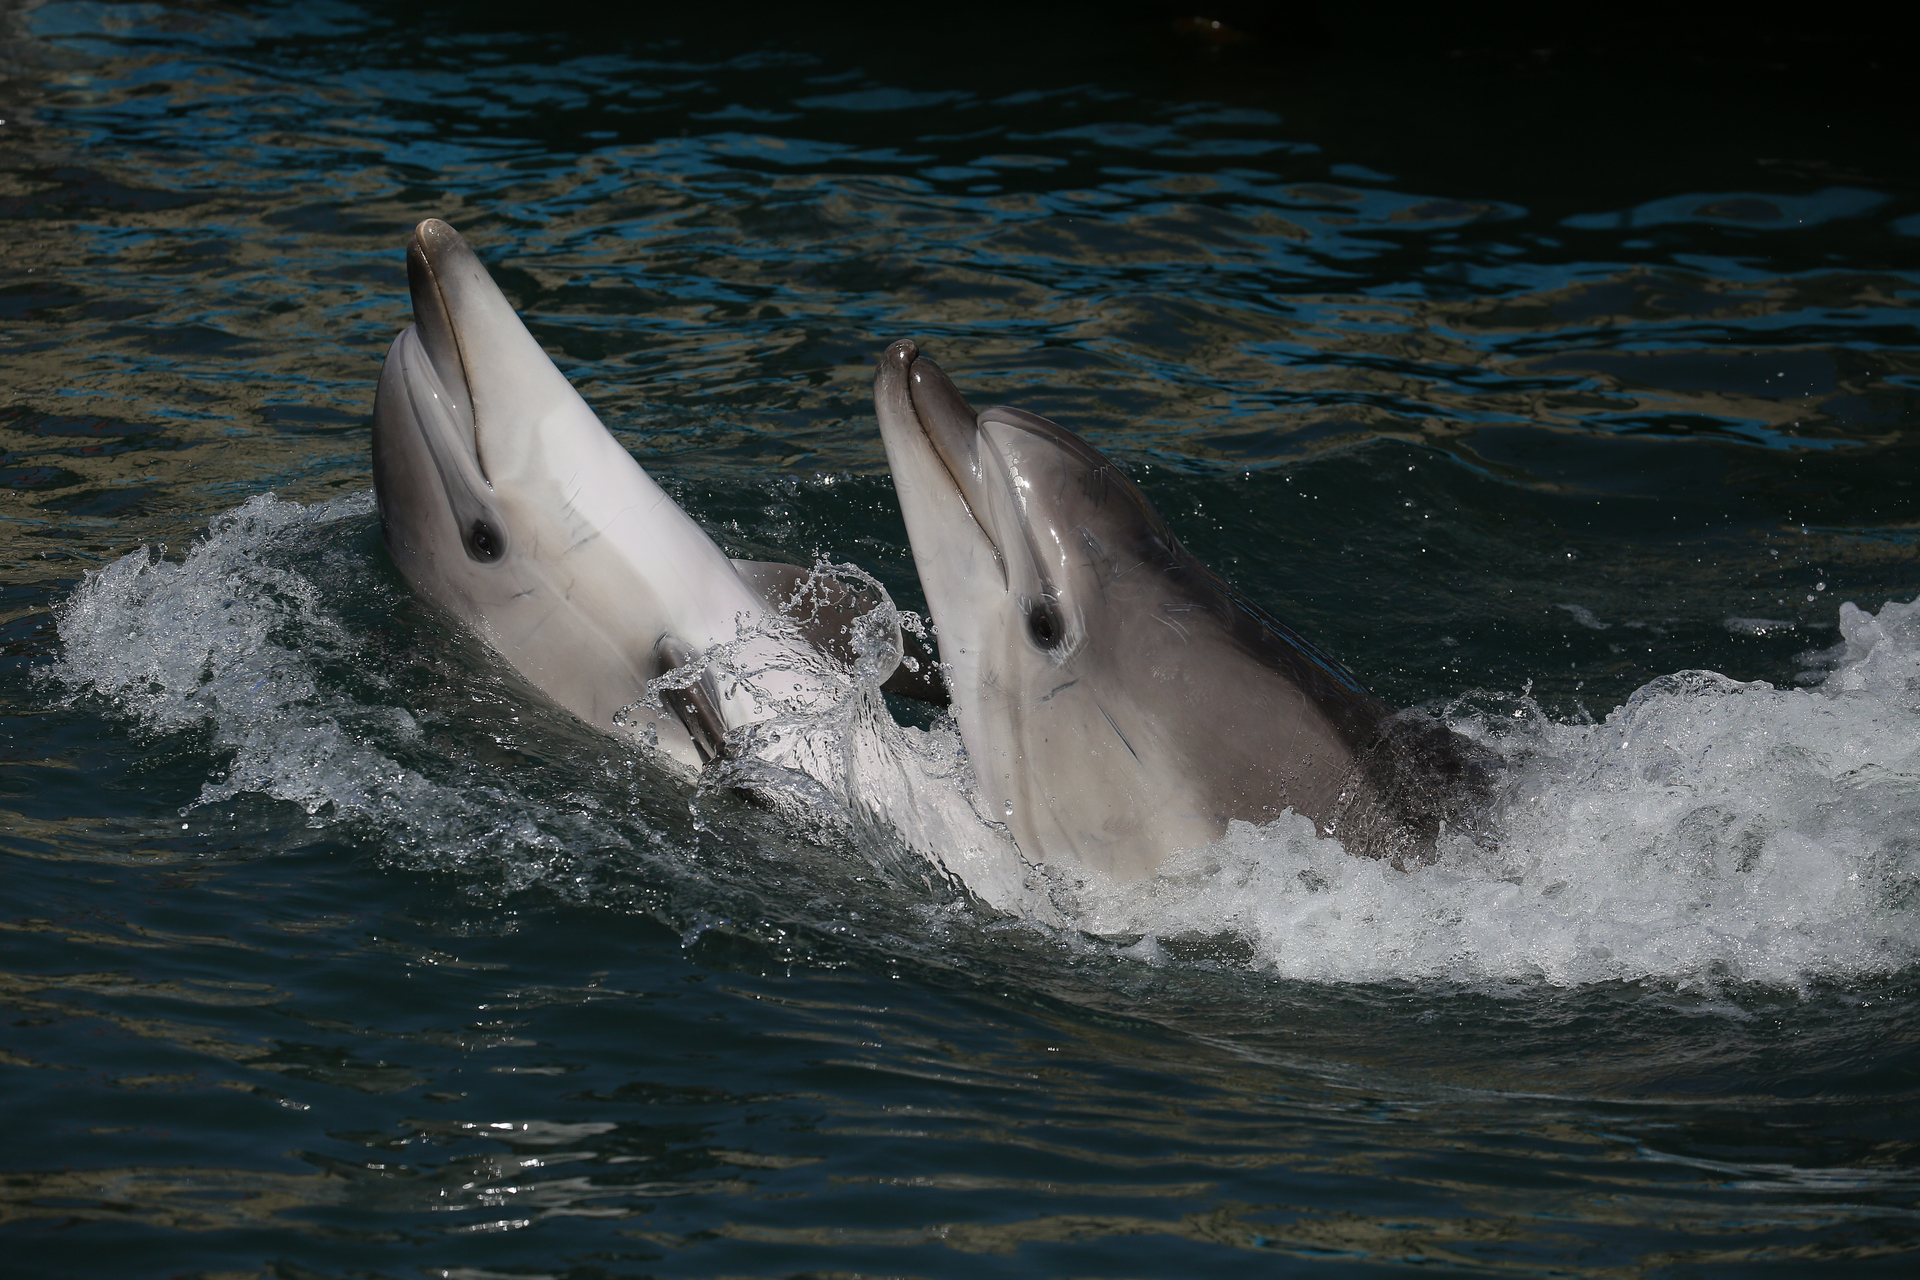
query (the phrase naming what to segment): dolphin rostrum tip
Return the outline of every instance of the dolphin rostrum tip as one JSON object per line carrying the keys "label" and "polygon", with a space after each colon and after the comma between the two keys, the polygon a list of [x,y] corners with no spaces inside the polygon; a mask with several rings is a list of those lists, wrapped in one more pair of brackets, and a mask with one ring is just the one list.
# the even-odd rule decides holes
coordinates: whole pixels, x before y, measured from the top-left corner
{"label": "dolphin rostrum tip", "polygon": [[423,247],[438,247],[441,243],[451,240],[457,242],[460,238],[459,233],[447,222],[434,216],[419,222],[413,229],[412,238]]}
{"label": "dolphin rostrum tip", "polygon": [[875,394],[878,401],[896,397],[902,406],[910,406],[910,396],[907,390],[909,375],[917,357],[917,346],[911,339],[901,339],[889,345],[877,360],[874,384]]}

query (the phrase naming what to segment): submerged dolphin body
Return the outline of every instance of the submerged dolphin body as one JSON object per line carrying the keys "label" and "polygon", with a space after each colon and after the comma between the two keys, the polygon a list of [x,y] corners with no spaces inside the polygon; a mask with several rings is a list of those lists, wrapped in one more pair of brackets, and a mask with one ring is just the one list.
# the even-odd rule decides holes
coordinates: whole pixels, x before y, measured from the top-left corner
{"label": "submerged dolphin body", "polygon": [[[525,677],[553,700],[596,728],[656,734],[659,747],[688,765],[723,753],[728,730],[769,719],[784,707],[817,703],[822,695],[819,652],[770,620],[783,598],[806,594],[808,570],[730,560],[614,439],[537,344],[461,236],[445,222],[428,219],[416,228],[406,252],[416,322],[394,341],[380,379],[374,415],[373,471],[384,536],[394,562],[415,589],[471,626]],[[755,679],[717,681],[708,674],[666,694],[663,713],[636,706],[650,682],[719,645],[733,645],[732,666],[755,671]],[[835,600],[801,618],[836,638],[858,612],[849,601]]]}
{"label": "submerged dolphin body", "polygon": [[1152,875],[1167,855],[1219,839],[1231,819],[1265,822],[1292,808],[1354,852],[1406,863],[1428,859],[1442,829],[1471,827],[1484,808],[1487,783],[1471,748],[1440,725],[1394,715],[1329,655],[1247,600],[1185,551],[1140,490],[1092,446],[1047,419],[1002,406],[975,413],[940,368],[903,340],[883,353],[873,388],[878,419],[921,580],[936,626],[954,712],[988,810],[1006,821],[1024,857],[1051,866],[1088,868],[1120,883]]}

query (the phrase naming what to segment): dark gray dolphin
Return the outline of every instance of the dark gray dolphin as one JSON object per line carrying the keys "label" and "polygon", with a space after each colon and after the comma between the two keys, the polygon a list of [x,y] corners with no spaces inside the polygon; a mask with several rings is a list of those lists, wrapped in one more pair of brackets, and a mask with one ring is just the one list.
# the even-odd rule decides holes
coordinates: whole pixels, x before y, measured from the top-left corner
{"label": "dark gray dolphin", "polygon": [[1232,819],[1263,823],[1293,809],[1355,853],[1406,863],[1428,859],[1443,828],[1470,826],[1484,809],[1489,784],[1471,746],[1431,720],[1395,715],[1324,651],[1243,597],[1185,550],[1138,488],[1092,446],[1045,418],[997,405],[976,414],[939,367],[901,340],[881,356],[873,390],[881,432],[937,636],[956,718],[987,808],[1006,821],[1024,857],[1040,863],[1089,868],[1119,882],[1149,876],[1169,854],[1221,838]]}

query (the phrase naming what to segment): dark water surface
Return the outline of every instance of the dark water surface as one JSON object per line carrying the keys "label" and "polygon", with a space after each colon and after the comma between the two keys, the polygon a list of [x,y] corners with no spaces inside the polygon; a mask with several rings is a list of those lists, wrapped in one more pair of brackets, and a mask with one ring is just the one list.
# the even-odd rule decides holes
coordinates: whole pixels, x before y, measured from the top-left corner
{"label": "dark water surface", "polygon": [[[1546,46],[1469,33],[1456,48],[1198,27],[1155,10],[997,11],[943,27],[881,12],[820,25],[768,10],[51,3],[0,10],[0,562],[5,574],[0,1212],[9,1273],[52,1276],[1183,1276],[1428,1268],[1563,1275],[1912,1273],[1920,1209],[1920,623],[1882,611],[1878,647],[1835,654],[1842,600],[1874,613],[1920,594],[1920,199],[1910,75],[1867,45]],[[1090,908],[1086,933],[1018,925],[875,868],[848,842],[694,787],[546,707],[410,596],[384,559],[368,492],[368,411],[384,348],[410,318],[400,246],[426,215],[454,221],[607,424],[733,555],[856,561],[922,607],[867,396],[875,351],[911,335],[972,395],[1055,416],[1119,459],[1202,558],[1343,658],[1383,696],[1530,736],[1546,810],[1494,866],[1313,871],[1256,848],[1150,898]],[[1700,667],[1781,690],[1667,679]]]}

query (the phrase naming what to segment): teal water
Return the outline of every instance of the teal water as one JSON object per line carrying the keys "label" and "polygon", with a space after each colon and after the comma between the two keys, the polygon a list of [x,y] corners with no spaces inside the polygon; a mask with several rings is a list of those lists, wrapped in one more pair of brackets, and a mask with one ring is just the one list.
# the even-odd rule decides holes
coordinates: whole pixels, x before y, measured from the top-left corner
{"label": "teal water", "polygon": [[[810,20],[786,10],[52,3],[0,9],[0,545],[4,705],[0,1211],[11,1273],[39,1276],[1179,1276],[1444,1270],[1541,1275],[1907,1274],[1920,1239],[1920,619],[1901,608],[1920,594],[1920,196],[1903,72],[1870,49],[1782,38],[1634,49],[1466,32],[1457,44],[1251,22],[1220,37],[1150,6]],[[1197,554],[1398,703],[1443,709],[1516,762],[1505,845],[1482,861],[1401,873],[1248,832],[1147,891],[1083,897],[1074,930],[1012,924],[878,860],[832,825],[796,823],[678,777],[551,709],[407,592],[380,550],[366,452],[378,361],[409,316],[401,245],[425,215],[458,225],[606,424],[734,556],[854,561],[922,607],[867,396],[875,352],[911,335],[971,394],[1055,416],[1123,464]]]}

